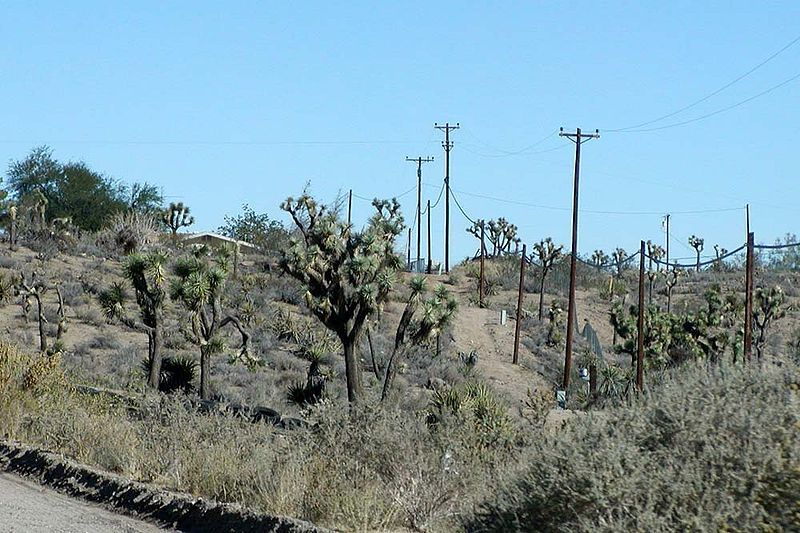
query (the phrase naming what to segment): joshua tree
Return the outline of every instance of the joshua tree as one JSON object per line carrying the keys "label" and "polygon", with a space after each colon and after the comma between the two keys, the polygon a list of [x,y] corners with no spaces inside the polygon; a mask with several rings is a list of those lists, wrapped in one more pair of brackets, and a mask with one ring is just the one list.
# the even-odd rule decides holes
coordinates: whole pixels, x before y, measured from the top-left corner
{"label": "joshua tree", "polygon": [[592,262],[596,268],[598,273],[600,273],[603,266],[607,265],[609,258],[602,250],[598,249],[599,250],[595,250],[591,257]]}
{"label": "joshua tree", "polygon": [[403,220],[397,200],[373,200],[376,212],[362,232],[354,232],[351,226],[306,194],[296,199],[289,198],[280,207],[289,213],[297,227],[299,236],[292,239],[289,249],[284,252],[280,263],[282,270],[303,283],[306,289],[305,298],[310,311],[340,339],[344,353],[348,398],[351,403],[361,399],[363,388],[361,370],[356,353],[356,346],[367,319],[380,308],[387,299],[392,287],[394,275],[400,268],[400,259],[394,252],[395,239],[403,229]]}
{"label": "joshua tree", "polygon": [[[653,287],[657,274],[660,269],[659,262],[665,253],[664,249],[660,246],[655,244],[648,240],[647,243],[647,248],[649,264],[648,268],[649,290],[649,303],[652,303],[652,299]],[[653,269],[653,263],[656,262],[656,270]]]}
{"label": "joshua tree", "polygon": [[20,274],[18,282],[18,290],[25,302],[29,303],[31,298],[36,301],[38,313],[38,324],[40,343],[40,351],[43,355],[48,352],[48,346],[45,328],[45,324],[48,322],[44,314],[44,310],[42,297],[47,290],[47,286],[42,282],[36,279],[35,272],[31,277],[30,281],[26,281],[24,274]]}
{"label": "joshua tree", "polygon": [[485,237],[492,246],[491,257],[497,257],[503,254],[511,251],[511,245],[521,241],[517,236],[518,229],[516,225],[509,223],[505,218],[501,217],[496,220],[490,220],[486,223],[482,219],[475,222],[471,227],[467,228],[468,232],[480,240],[481,234],[481,226],[485,225]]}
{"label": "joshua tree", "polygon": [[620,248],[616,248],[612,254],[613,260],[617,270],[617,277],[621,279],[624,269],[624,263],[627,257],[627,253],[624,249]]}
{"label": "joshua tree", "polygon": [[753,324],[757,330],[758,334],[755,340],[754,345],[758,359],[762,358],[763,353],[766,342],[766,334],[771,324],[775,321],[785,316],[787,310],[782,307],[784,300],[784,293],[778,285],[770,289],[757,288],[754,295],[754,303]]}
{"label": "joshua tree", "polygon": [[233,325],[242,337],[238,357],[250,365],[258,363],[258,360],[251,356],[249,350],[249,335],[244,329],[237,317],[229,315],[223,317],[222,299],[230,262],[227,255],[220,255],[214,260],[210,257],[207,247],[201,247],[191,257],[178,260],[173,268],[175,276],[170,288],[171,298],[182,303],[188,311],[191,325],[191,337],[193,342],[200,347],[200,395],[203,400],[211,398],[210,376],[211,370],[211,356],[223,352],[225,348],[223,341],[219,334],[221,329],[228,325]]}
{"label": "joshua tree", "polygon": [[147,254],[133,254],[127,257],[123,270],[123,275],[133,286],[140,311],[140,321],[127,315],[124,305],[126,298],[126,292],[122,284],[116,283],[109,289],[102,291],[98,298],[105,315],[110,319],[117,318],[128,327],[146,333],[148,337],[148,356],[149,366],[148,385],[157,390],[159,388],[162,358],[161,352],[163,344],[164,310],[167,282],[166,265],[168,258],[164,252],[154,252]]}
{"label": "joshua tree", "polygon": [[715,255],[714,269],[717,271],[724,271],[724,258],[728,251],[728,250],[722,247],[718,245],[714,245]]}
{"label": "joshua tree", "polygon": [[[452,320],[457,308],[457,304],[443,285],[438,286],[431,297],[425,298],[427,292],[426,279],[420,275],[413,278],[409,284],[411,292],[397,329],[393,350],[386,366],[381,398],[381,402],[387,398],[393,382],[395,373],[395,360],[401,354],[408,343],[415,344],[428,344],[438,336],[443,328]],[[419,319],[415,319],[415,315],[419,310],[421,315]]]}
{"label": "joshua tree", "polygon": [[541,272],[540,281],[540,293],[538,313],[538,318],[541,322],[543,318],[543,300],[545,279],[548,272],[553,265],[555,261],[561,257],[561,251],[564,246],[555,246],[549,237],[533,245],[534,251],[540,263]]}
{"label": "joshua tree", "polygon": [[2,211],[2,215],[8,225],[9,241],[9,249],[12,251],[16,250],[17,246],[17,231],[18,209],[16,202],[7,199],[8,197],[8,191],[4,190],[0,190],[0,208]]}
{"label": "joshua tree", "polygon": [[173,240],[176,238],[177,232],[181,227],[187,227],[193,224],[195,220],[193,216],[190,213],[190,209],[181,202],[177,203],[170,203],[169,207],[162,213],[162,222],[170,229]]}
{"label": "joshua tree", "polygon": [[696,265],[696,271],[700,272],[700,255],[703,250],[704,246],[704,239],[691,235],[688,240],[689,245],[695,249],[697,258]]}
{"label": "joshua tree", "polygon": [[675,268],[671,270],[664,270],[667,299],[667,307],[666,312],[670,314],[671,308],[671,299],[672,291],[677,283],[680,271]]}

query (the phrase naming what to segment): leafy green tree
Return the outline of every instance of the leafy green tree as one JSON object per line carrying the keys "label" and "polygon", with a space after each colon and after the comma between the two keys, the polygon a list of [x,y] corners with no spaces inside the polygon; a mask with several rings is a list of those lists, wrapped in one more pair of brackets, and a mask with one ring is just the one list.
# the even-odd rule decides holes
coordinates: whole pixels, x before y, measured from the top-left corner
{"label": "leafy green tree", "polygon": [[392,386],[395,374],[396,361],[403,353],[409,344],[415,345],[428,344],[451,322],[457,309],[457,303],[444,286],[440,284],[429,297],[426,280],[423,276],[416,276],[409,282],[410,294],[396,332],[394,346],[385,370],[381,401],[385,401],[388,396]]}
{"label": "leafy green tree", "polygon": [[[40,219],[36,225],[42,230],[47,222],[54,219],[70,220],[75,226],[83,230],[94,231],[98,230],[115,214],[125,209],[126,203],[122,194],[123,188],[112,179],[92,169],[84,162],[59,163],[53,156],[52,150],[46,146],[35,147],[24,160],[11,162],[7,171],[8,181],[14,197],[21,206],[26,207],[32,217]],[[42,216],[44,212],[39,208],[46,206],[46,218]]]}
{"label": "leafy green tree", "polygon": [[165,209],[162,215],[162,222],[171,232],[174,241],[178,231],[181,227],[187,227],[193,224],[195,220],[193,216],[190,213],[190,208],[184,205],[183,202],[176,203],[172,202],[167,209]]}
{"label": "leafy green tree", "polygon": [[189,313],[191,339],[200,349],[200,395],[202,399],[211,399],[211,356],[224,352],[225,346],[220,334],[222,329],[229,325],[234,326],[242,337],[238,357],[249,364],[255,364],[259,361],[250,355],[250,336],[245,330],[237,317],[224,314],[222,300],[229,269],[230,258],[224,254],[212,258],[205,246],[201,247],[191,257],[179,259],[174,266],[175,277],[170,288],[171,298],[182,303]]}
{"label": "leafy green tree", "polygon": [[167,282],[166,266],[168,259],[166,253],[157,251],[147,254],[133,254],[127,257],[123,270],[123,275],[133,286],[140,313],[140,321],[128,315],[125,308],[126,292],[123,285],[116,283],[110,288],[101,292],[98,299],[105,315],[110,319],[116,318],[132,329],[145,332],[148,338],[148,357],[149,365],[148,386],[159,390],[162,360],[164,317],[164,306],[166,298]]}
{"label": "leafy green tree", "polygon": [[219,227],[218,231],[225,236],[253,244],[263,251],[275,252],[282,249],[289,243],[289,233],[279,221],[272,220],[267,213],[257,213],[247,204],[243,204],[242,213],[233,217],[224,216],[225,225]]}
{"label": "leafy green tree", "polygon": [[381,307],[387,299],[393,284],[395,273],[401,268],[401,260],[394,252],[395,240],[404,227],[398,200],[373,200],[376,211],[363,231],[358,232],[334,213],[319,204],[306,193],[297,199],[289,198],[280,207],[291,215],[300,237],[293,237],[288,250],[284,251],[280,264],[283,271],[300,281],[306,288],[305,301],[312,314],[337,336],[343,347],[345,363],[348,399],[352,404],[363,397],[362,372],[356,352],[356,346],[367,319]]}
{"label": "leafy green tree", "polygon": [[117,185],[110,179],[91,169],[83,162],[63,164],[61,179],[58,180],[55,198],[49,198],[48,212],[49,219],[62,218],[71,218],[72,223],[79,228],[89,231],[96,231],[102,228],[113,215],[124,210],[126,206],[125,202],[119,197]]}
{"label": "leafy green tree", "polygon": [[41,190],[50,200],[56,196],[57,185],[62,175],[62,166],[53,156],[53,150],[45,144],[32,149],[31,153],[25,159],[10,162],[7,172],[8,183],[14,197],[20,200],[28,196],[36,190]]}
{"label": "leafy green tree", "polygon": [[126,208],[129,210],[144,213],[154,213],[163,210],[163,196],[157,186],[146,182],[137,182],[128,187],[124,186],[120,188],[120,196],[125,198]]}
{"label": "leafy green tree", "polygon": [[557,260],[561,257],[562,245],[556,246],[549,237],[533,245],[534,251],[539,262],[540,274],[540,292],[538,314],[538,318],[541,322],[543,318],[543,301],[545,281],[547,274]]}

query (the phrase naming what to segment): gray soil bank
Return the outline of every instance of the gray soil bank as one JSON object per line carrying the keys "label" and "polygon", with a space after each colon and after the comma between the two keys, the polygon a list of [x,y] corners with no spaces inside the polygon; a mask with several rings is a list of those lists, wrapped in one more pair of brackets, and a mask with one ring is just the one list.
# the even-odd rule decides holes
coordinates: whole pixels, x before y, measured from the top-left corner
{"label": "gray soil bank", "polygon": [[[309,523],[289,518],[277,517],[248,511],[236,505],[215,503],[187,495],[158,489],[76,463],[59,455],[34,449],[21,444],[0,441],[0,470],[22,476],[52,488],[64,494],[102,505],[108,509],[157,524],[170,529],[195,532],[266,532],[307,533],[325,531]],[[127,528],[121,523],[121,529],[105,528],[93,529],[85,527],[79,531],[153,531],[145,529]],[[72,531],[64,521],[65,528],[55,530],[67,532]],[[21,528],[17,531],[35,530]],[[9,512],[14,513],[13,506]]]}

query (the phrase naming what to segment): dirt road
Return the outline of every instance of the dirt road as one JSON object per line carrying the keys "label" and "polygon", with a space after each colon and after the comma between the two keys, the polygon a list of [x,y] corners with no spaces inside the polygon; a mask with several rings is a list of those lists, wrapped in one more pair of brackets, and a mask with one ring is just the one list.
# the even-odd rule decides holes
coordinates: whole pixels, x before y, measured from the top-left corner
{"label": "dirt road", "polygon": [[40,485],[6,473],[0,473],[0,531],[12,533],[146,533],[164,531],[154,525],[112,513],[92,504],[68,497]]}

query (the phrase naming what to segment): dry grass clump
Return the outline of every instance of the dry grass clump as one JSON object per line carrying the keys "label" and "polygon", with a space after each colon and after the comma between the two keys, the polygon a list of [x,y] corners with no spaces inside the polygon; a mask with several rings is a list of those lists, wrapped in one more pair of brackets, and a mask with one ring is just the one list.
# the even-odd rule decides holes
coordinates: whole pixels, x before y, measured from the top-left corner
{"label": "dry grass clump", "polygon": [[[488,418],[495,413],[504,433],[510,431],[508,417],[489,396],[483,403],[493,406],[492,413],[483,413],[479,403],[469,419],[442,412],[432,427],[423,414],[365,406],[348,409],[328,401],[305,413],[314,426],[283,433],[268,425],[251,423],[224,413],[200,414],[187,396],[150,396],[127,402],[105,396],[80,394],[68,387],[58,366],[37,364],[38,356],[28,356],[0,342],[0,437],[16,439],[68,455],[86,463],[139,480],[224,501],[237,502],[262,511],[302,518],[342,530],[394,529],[451,530],[485,492],[502,465],[513,463],[508,441],[497,447],[491,434],[499,426]],[[25,377],[33,366],[41,369],[41,376],[34,387],[24,387]],[[464,423],[474,418],[479,411],[482,425]]]}
{"label": "dry grass clump", "polygon": [[465,526],[472,531],[502,530],[541,531],[773,531],[800,529],[800,429],[797,392],[800,375],[797,366],[786,364],[779,367],[749,368],[685,366],[653,393],[611,412],[576,419],[564,433],[535,442],[528,451],[528,467],[524,474],[491,497]]}

